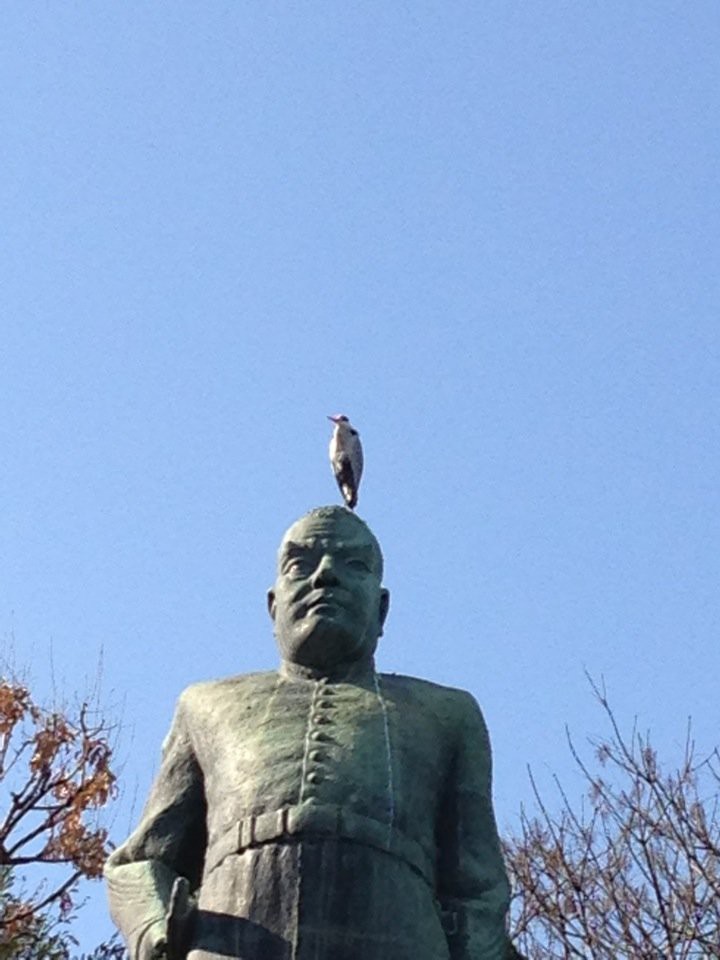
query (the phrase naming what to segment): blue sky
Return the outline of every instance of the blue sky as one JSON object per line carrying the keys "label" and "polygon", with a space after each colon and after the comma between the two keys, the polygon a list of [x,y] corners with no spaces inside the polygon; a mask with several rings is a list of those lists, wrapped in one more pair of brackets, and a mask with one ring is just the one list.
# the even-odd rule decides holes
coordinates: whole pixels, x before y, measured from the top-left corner
{"label": "blue sky", "polygon": [[[327,461],[328,413],[348,412],[363,436],[367,467],[358,509],[383,542],[392,604],[379,666],[471,689],[484,707],[494,744],[497,819],[508,830],[531,797],[526,765],[550,788],[552,771],[575,790],[564,725],[581,741],[606,729],[583,672],[604,677],[621,725],[649,729],[667,760],[679,755],[689,714],[701,749],[717,745],[720,359],[718,251],[720,20],[716,3],[379,3],[100,3],[10,4],[3,9],[0,48],[2,335],[0,345],[1,477],[0,628],[10,659],[33,678],[37,692],[81,693],[93,682],[102,652],[103,700],[120,720],[121,795],[112,832],[119,841],[138,815],[178,693],[192,680],[273,667],[276,658],[264,602],[279,537],[294,517],[338,496]],[[87,948],[110,928],[95,894],[78,929]]]}

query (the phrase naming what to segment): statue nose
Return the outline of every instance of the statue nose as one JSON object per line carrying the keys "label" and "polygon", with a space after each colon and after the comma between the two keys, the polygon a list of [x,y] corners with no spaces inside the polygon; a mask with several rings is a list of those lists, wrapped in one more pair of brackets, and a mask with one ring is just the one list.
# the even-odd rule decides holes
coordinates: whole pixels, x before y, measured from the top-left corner
{"label": "statue nose", "polygon": [[338,581],[333,560],[329,555],[325,555],[316,569],[313,578],[313,585],[323,585],[331,583],[337,583]]}

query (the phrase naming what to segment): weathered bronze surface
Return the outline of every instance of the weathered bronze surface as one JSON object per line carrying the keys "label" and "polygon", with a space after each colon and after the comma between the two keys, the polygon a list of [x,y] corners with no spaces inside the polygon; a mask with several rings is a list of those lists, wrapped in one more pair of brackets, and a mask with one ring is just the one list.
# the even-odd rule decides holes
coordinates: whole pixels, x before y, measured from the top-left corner
{"label": "weathered bronze surface", "polygon": [[481,712],[470,694],[409,677],[375,673],[373,654],[387,614],[389,593],[382,587],[381,549],[365,523],[343,507],[315,509],[288,530],[279,550],[277,580],[267,599],[282,660],[280,670],[197,684],[182,693],[163,753],[163,760],[138,829],[109,858],[106,869],[112,915],[127,941],[133,960],[223,960],[501,960],[509,949],[505,929],[509,890],[492,809],[490,744]]}

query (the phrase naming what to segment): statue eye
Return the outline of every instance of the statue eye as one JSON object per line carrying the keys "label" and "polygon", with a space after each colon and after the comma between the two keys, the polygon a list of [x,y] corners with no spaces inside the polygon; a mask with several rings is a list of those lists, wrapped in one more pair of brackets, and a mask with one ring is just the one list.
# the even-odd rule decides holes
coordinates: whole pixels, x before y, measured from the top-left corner
{"label": "statue eye", "polygon": [[367,563],[362,559],[358,557],[349,557],[346,562],[346,565],[352,569],[364,572],[369,572],[369,567]]}
{"label": "statue eye", "polygon": [[308,565],[306,560],[302,558],[294,558],[287,563],[284,571],[286,575],[293,576],[301,576],[307,572]]}

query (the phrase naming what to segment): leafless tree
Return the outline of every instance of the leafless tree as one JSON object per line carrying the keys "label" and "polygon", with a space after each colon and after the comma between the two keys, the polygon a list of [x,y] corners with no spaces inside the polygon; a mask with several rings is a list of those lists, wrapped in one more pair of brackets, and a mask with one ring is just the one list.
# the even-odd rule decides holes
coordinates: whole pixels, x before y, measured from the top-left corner
{"label": "leafless tree", "polygon": [[698,759],[689,724],[682,760],[669,772],[663,769],[648,737],[633,729],[628,737],[621,732],[604,691],[590,681],[611,728],[607,738],[592,742],[597,772],[581,756],[568,733],[569,747],[587,785],[587,799],[574,806],[558,782],[559,812],[552,812],[530,774],[538,810],[531,816],[523,809],[519,835],[505,839],[505,854],[514,889],[512,912],[513,941],[529,960],[574,960],[707,960],[720,957],[720,755],[717,751]]}

